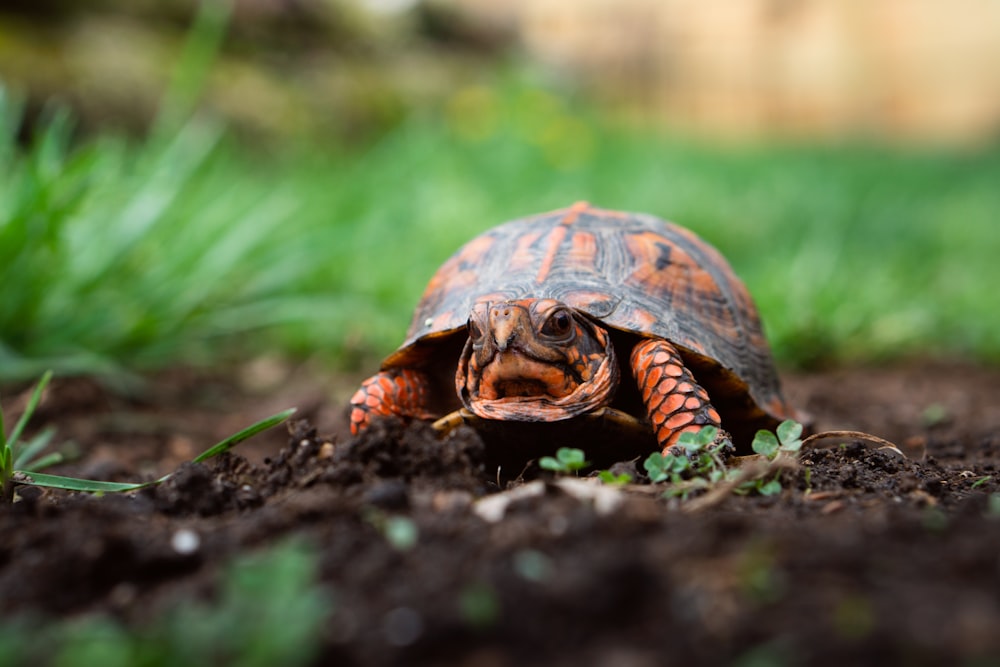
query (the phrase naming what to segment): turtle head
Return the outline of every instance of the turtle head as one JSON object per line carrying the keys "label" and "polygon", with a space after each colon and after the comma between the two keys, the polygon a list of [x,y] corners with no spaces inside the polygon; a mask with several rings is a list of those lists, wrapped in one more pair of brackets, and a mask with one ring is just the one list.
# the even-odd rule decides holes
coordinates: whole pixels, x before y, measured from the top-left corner
{"label": "turtle head", "polygon": [[468,322],[468,337],[456,372],[456,388],[464,405],[480,418],[524,421],[557,421],[588,412],[609,403],[618,384],[619,370],[608,332],[582,313],[555,299],[524,299],[511,301],[477,303],[472,309]]}

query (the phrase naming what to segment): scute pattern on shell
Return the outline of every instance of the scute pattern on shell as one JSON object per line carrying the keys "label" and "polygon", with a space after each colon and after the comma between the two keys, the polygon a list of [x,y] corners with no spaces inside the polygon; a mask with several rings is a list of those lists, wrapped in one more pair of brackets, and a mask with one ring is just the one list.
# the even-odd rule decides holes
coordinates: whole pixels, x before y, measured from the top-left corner
{"label": "scute pattern on shell", "polygon": [[690,231],[650,215],[623,213],[578,204],[567,209],[504,223],[471,240],[446,261],[431,280],[415,312],[402,351],[422,339],[464,329],[472,304],[484,300],[494,302],[526,298],[550,298],[562,301],[610,327],[649,337],[662,337],[705,362],[728,370],[746,386],[756,405],[779,415],[783,403],[773,362],[753,300],[722,255]]}

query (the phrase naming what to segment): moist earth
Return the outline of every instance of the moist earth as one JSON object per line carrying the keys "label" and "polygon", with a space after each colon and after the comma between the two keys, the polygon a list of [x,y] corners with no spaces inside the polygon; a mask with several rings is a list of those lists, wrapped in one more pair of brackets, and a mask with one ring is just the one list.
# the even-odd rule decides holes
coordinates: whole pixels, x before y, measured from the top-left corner
{"label": "moist earth", "polygon": [[[178,468],[165,484],[127,495],[94,496],[21,487],[16,504],[0,508],[0,618],[63,618],[102,614],[139,628],[184,599],[209,599],[219,587],[220,574],[233,559],[294,538],[318,554],[319,588],[336,601],[322,628],[317,664],[481,665],[842,664],[1000,664],[1000,471],[1000,371],[967,364],[922,362],[881,368],[847,368],[785,376],[788,398],[810,414],[817,430],[854,429],[895,442],[906,456],[858,438],[846,438],[804,451],[796,468],[783,472],[781,494],[667,498],[632,465],[638,483],[615,489],[591,479],[561,481],[528,460],[517,474],[499,475],[481,438],[464,426],[441,439],[425,424],[380,423],[359,439],[343,434],[342,396],[350,378],[325,386],[290,375],[265,392],[230,379],[173,372],[154,379],[145,395],[127,400],[86,380],[56,382],[34,421],[78,442],[85,456],[57,472],[110,480],[146,479]],[[296,419],[206,464],[179,463],[218,438],[290,404],[301,407]],[[391,538],[385,526],[399,520],[416,531],[409,542]],[[179,548],[177,535],[198,535],[196,548]],[[25,395],[5,404],[9,423]],[[500,509],[486,517],[490,502]]]}

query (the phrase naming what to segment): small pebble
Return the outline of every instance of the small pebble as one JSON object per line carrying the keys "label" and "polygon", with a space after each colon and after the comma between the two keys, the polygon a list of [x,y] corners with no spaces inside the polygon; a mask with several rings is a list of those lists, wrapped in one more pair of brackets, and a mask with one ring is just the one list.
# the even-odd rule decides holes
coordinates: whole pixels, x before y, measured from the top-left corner
{"label": "small pebble", "polygon": [[562,516],[553,516],[548,523],[548,529],[553,536],[560,536],[566,533],[569,527],[569,522],[567,518]]}
{"label": "small pebble", "polygon": [[389,644],[400,647],[412,644],[423,634],[424,624],[421,614],[409,607],[398,607],[388,612],[384,617],[382,627],[385,637]]}
{"label": "small pebble", "polygon": [[363,493],[363,502],[382,509],[404,509],[410,506],[409,489],[408,485],[401,480],[392,479],[375,483]]}
{"label": "small pebble", "polygon": [[187,555],[195,553],[200,548],[200,537],[195,531],[188,529],[180,529],[173,534],[171,538],[171,545],[175,552],[182,555]]}

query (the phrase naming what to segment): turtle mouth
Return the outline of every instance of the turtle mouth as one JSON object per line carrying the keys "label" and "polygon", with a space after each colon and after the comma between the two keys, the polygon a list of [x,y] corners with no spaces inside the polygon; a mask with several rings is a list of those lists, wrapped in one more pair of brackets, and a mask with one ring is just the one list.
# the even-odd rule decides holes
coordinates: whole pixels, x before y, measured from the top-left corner
{"label": "turtle mouth", "polygon": [[516,379],[512,380],[498,382],[494,387],[494,391],[497,399],[501,399],[511,397],[528,397],[548,394],[548,387],[543,383],[537,380],[531,379]]}
{"label": "turtle mouth", "polygon": [[478,385],[479,399],[492,400],[511,398],[546,397],[559,398],[569,395],[575,390],[578,384],[571,373],[562,368],[552,364],[534,359],[518,351],[510,350],[499,353],[483,370]]}

